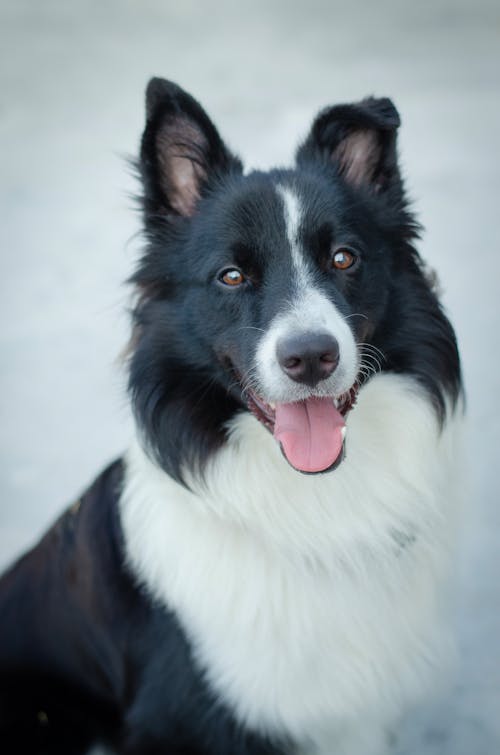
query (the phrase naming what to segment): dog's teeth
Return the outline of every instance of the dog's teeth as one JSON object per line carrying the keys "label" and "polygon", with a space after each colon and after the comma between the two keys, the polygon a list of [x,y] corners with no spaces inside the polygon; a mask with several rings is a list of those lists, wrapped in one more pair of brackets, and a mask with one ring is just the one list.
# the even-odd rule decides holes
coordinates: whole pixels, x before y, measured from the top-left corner
{"label": "dog's teeth", "polygon": [[334,404],[337,409],[338,409],[339,405],[339,399],[334,398]]}
{"label": "dog's teeth", "polygon": [[269,402],[269,404],[270,408],[274,411],[276,407],[276,404],[273,402]]}
{"label": "dog's teeth", "polygon": [[341,429],[341,435],[343,441],[345,438],[346,432],[346,428],[344,425]]}

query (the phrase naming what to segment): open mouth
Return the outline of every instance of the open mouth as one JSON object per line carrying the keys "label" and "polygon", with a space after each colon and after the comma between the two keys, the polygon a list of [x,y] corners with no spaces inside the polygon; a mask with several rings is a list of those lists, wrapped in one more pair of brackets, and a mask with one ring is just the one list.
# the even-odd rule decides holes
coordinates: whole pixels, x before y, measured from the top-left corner
{"label": "open mouth", "polygon": [[312,397],[298,402],[269,404],[251,390],[246,391],[247,404],[250,411],[273,435],[280,446],[283,454],[292,467],[301,472],[311,474],[325,472],[335,469],[345,457],[346,416],[355,404],[357,392],[356,384],[338,400],[333,397]]}

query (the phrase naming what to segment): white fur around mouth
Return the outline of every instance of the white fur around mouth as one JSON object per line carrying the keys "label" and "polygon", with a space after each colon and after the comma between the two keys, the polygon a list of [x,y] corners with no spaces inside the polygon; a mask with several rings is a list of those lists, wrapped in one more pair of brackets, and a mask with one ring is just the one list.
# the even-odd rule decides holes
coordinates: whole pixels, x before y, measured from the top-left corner
{"label": "white fur around mouth", "polygon": [[[245,393],[247,406],[254,416],[272,433],[274,429],[276,402],[267,402],[259,395],[250,389],[246,389]],[[332,397],[332,401],[336,409],[345,417],[355,404],[358,390],[357,384],[352,386],[350,390],[345,393],[340,397]],[[345,437],[345,428],[343,428],[343,437]]]}

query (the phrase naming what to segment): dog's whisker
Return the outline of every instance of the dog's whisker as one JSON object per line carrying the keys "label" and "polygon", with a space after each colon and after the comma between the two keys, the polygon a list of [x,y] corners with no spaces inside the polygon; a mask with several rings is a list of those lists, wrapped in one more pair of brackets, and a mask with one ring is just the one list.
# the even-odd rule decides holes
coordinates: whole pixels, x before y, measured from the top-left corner
{"label": "dog's whisker", "polygon": [[264,329],[259,327],[253,326],[241,326],[236,329],[237,332],[241,330],[254,330],[259,331],[264,333],[267,331]]}
{"label": "dog's whisker", "polygon": [[369,318],[365,314],[359,313],[351,313],[353,314],[345,315],[344,318],[345,320],[355,317],[360,317],[368,320]]}
{"label": "dog's whisker", "polygon": [[376,352],[383,360],[386,360],[387,358],[383,351],[379,348],[372,344],[368,343],[361,342],[356,345],[363,350]]}

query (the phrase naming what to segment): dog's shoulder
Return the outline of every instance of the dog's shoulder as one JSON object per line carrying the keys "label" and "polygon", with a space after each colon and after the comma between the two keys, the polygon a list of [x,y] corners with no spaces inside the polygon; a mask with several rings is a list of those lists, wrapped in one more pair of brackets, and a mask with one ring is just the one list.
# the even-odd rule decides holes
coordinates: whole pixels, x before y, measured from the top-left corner
{"label": "dog's shoulder", "polygon": [[[88,490],[61,515],[38,543],[15,563],[0,579],[0,610],[1,616],[0,668],[15,673],[20,667],[41,672],[48,667],[61,676],[83,678],[91,689],[99,686],[95,669],[117,667],[116,652],[109,638],[110,628],[133,589],[121,565],[121,537],[116,508],[121,489],[123,470],[122,463],[119,459],[102,472]],[[99,663],[84,664],[84,657],[101,659]],[[112,682],[113,674],[106,673],[108,683]]]}

